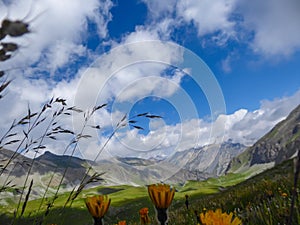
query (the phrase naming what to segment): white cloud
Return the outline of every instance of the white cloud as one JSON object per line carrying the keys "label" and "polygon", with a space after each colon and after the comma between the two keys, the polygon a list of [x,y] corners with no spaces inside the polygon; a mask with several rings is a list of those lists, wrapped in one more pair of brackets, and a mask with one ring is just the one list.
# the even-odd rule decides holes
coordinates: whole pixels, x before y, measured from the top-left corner
{"label": "white cloud", "polygon": [[[8,14],[8,18],[12,20],[18,20],[23,18],[29,12],[28,18],[25,19],[25,23],[32,18],[36,18],[29,23],[31,32],[18,40],[21,47],[19,53],[8,62],[7,68],[29,65],[37,62],[41,69],[48,69],[50,66],[54,66],[50,69],[54,70],[65,65],[70,60],[72,55],[76,54],[80,55],[84,52],[84,48],[81,44],[87,37],[88,21],[97,24],[98,34],[101,39],[107,37],[107,25],[111,18],[110,10],[113,5],[110,0],[99,1],[95,0],[89,1],[84,4],[79,0],[68,0],[64,1],[54,0],[44,0],[31,2],[30,6],[26,0],[21,1],[13,1],[6,7],[0,4],[0,14],[4,16]],[[0,17],[1,20],[5,17]]]}
{"label": "white cloud", "polygon": [[267,0],[262,2],[258,0],[250,1],[244,0],[240,1],[232,0],[221,0],[213,1],[205,0],[201,1],[195,0],[164,1],[161,5],[158,1],[144,0],[147,5],[151,22],[149,26],[154,27],[164,27],[164,32],[167,33],[169,38],[174,28],[184,26],[187,24],[193,24],[200,38],[200,42],[205,46],[206,41],[210,40],[221,46],[225,45],[229,39],[248,44],[255,53],[260,54],[265,57],[280,56],[287,56],[292,54],[300,49],[300,32],[298,28],[299,24],[300,16],[299,12],[300,8],[300,4],[298,0],[289,0],[285,1],[275,0]]}
{"label": "white cloud", "polygon": [[144,63],[139,64],[134,64],[134,68],[127,68],[116,74],[112,80],[108,82],[107,88],[114,91],[113,95],[117,97],[116,101],[124,102],[125,101],[136,101],[144,97],[151,96],[155,96],[165,98],[173,95],[180,87],[181,78],[185,75],[182,73],[177,73],[174,75],[167,78],[159,76],[168,66],[160,64]]}
{"label": "white cloud", "polygon": [[175,9],[176,5],[176,0],[167,0],[163,1],[157,0],[141,0],[147,5],[149,12],[149,16],[155,19],[157,19],[168,16],[168,14],[172,13]]}
{"label": "white cloud", "polygon": [[34,80],[28,80],[21,77],[16,77],[11,83],[8,87],[6,94],[1,100],[0,114],[2,115],[1,120],[1,127],[7,127],[7,123],[11,123],[15,119],[19,118],[27,113],[28,105],[33,110],[31,111],[37,110],[44,101],[48,99],[49,89],[48,85],[45,81],[40,79]]}
{"label": "white cloud", "polygon": [[177,11],[178,15],[182,17],[187,23],[191,22],[195,24],[198,29],[198,34],[201,36],[207,34],[211,34],[215,32],[220,31],[229,35],[233,30],[234,22],[230,21],[229,18],[234,8],[235,4],[235,0],[225,0],[227,1],[221,0],[213,1],[205,0],[201,1],[189,0],[179,1],[177,5]]}
{"label": "white cloud", "polygon": [[131,33],[126,35],[123,39],[122,43],[125,44],[131,43],[144,41],[148,41],[159,40],[159,36],[158,36],[157,32],[154,31],[154,32],[146,27],[142,26],[137,26],[134,32]]}
{"label": "white cloud", "polygon": [[300,32],[299,28],[300,14],[299,15],[300,7],[300,2],[297,0],[289,0],[285,1],[275,0],[269,0],[263,1],[256,0],[252,1],[240,1],[238,5],[238,11],[242,14],[244,19],[243,26],[247,29],[254,32],[254,41],[251,43],[253,50],[269,57],[273,55],[289,55],[300,49]]}
{"label": "white cloud", "polygon": [[251,144],[270,130],[280,121],[284,119],[294,108],[300,104],[300,90],[292,96],[287,97],[283,97],[279,99],[275,99],[271,101],[267,100],[262,101],[260,108],[252,112],[248,112],[244,115],[242,120],[237,123],[232,124],[229,134],[229,138],[231,138],[238,142],[242,142],[246,144]]}
{"label": "white cloud", "polygon": [[232,71],[231,64],[232,57],[233,56],[229,55],[223,60],[222,60],[221,64],[222,70],[226,73],[230,73]]}
{"label": "white cloud", "polygon": [[164,70],[170,66],[182,61],[182,49],[175,45],[158,41],[154,41],[149,32],[142,30],[138,30],[124,38],[122,43],[113,45],[116,46],[109,52],[100,56],[89,69],[82,73],[76,91],[75,104],[82,108],[91,107],[98,100],[105,102],[117,97],[119,101],[134,101],[142,96],[157,94],[165,96],[169,96],[173,94],[179,85],[183,74],[178,72],[166,79],[159,78],[163,75]]}
{"label": "white cloud", "polygon": [[[213,143],[219,143],[231,139],[235,142],[251,145],[275,126],[279,122],[285,118],[294,108],[300,104],[300,90],[292,96],[285,97],[278,99],[262,101],[260,108],[254,111],[249,111],[245,109],[238,110],[232,114],[226,115],[219,115],[217,119],[211,123],[202,119],[195,119],[184,121],[175,125],[166,125],[162,119],[152,122],[154,126],[150,126],[151,130],[148,135],[139,134],[137,130],[129,130],[118,133],[116,138],[112,139],[110,144],[106,149],[110,154],[120,156],[133,156],[148,157],[163,153],[166,154],[171,154],[177,151],[180,151]],[[86,154],[91,154],[87,152]]]}
{"label": "white cloud", "polygon": [[44,68],[49,70],[49,71],[52,75],[57,69],[62,67],[71,61],[71,63],[74,58],[81,56],[86,55],[86,48],[82,45],[61,41],[57,41],[53,46],[48,52],[46,61],[49,62],[45,66]]}
{"label": "white cloud", "polygon": [[172,32],[176,27],[186,26],[186,24],[193,24],[195,27],[199,36],[202,37],[206,35],[213,35],[214,43],[222,45],[225,43],[228,38],[235,36],[235,29],[234,31],[235,22],[230,19],[231,14],[234,9],[236,0],[230,0],[222,1],[224,0],[212,1],[206,0],[202,1],[192,0],[182,0],[176,1],[172,0],[162,1],[144,0],[144,1],[148,8],[148,16],[151,22],[148,26],[157,31],[165,38],[171,38]]}

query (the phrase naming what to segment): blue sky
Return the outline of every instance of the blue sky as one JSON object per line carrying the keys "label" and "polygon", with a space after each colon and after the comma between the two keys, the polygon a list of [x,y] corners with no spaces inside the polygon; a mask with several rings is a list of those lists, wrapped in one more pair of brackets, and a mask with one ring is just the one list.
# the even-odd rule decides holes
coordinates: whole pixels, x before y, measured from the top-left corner
{"label": "blue sky", "polygon": [[[27,0],[0,2],[0,18],[21,19],[29,21],[32,32],[25,37],[17,39],[20,48],[10,61],[0,64],[2,70],[9,70],[8,76],[14,78],[14,83],[10,86],[9,95],[3,100],[7,107],[1,109],[2,120],[1,131],[15,118],[26,112],[28,103],[35,109],[52,96],[63,96],[70,103],[86,109],[97,103],[109,103],[109,107],[95,115],[93,122],[101,125],[104,129],[93,135],[93,140],[81,144],[81,153],[84,157],[93,158],[95,148],[100,148],[114,125],[126,112],[129,116],[143,112],[161,115],[163,119],[138,121],[146,130],[140,131],[128,128],[122,130],[109,144],[103,155],[123,155],[149,157],[158,154],[166,155],[189,148],[223,141],[229,139],[246,144],[251,144],[270,129],[300,103],[300,33],[299,29],[300,13],[300,4],[298,0],[277,1],[279,0],[254,1],[220,0],[213,1],[205,0],[169,0],[163,1],[153,0],[125,1],[93,0],[83,3],[79,0],[28,1]],[[81,124],[76,118],[72,121],[64,121],[67,125],[78,130]],[[59,154],[59,147],[49,142],[49,150]],[[185,67],[193,58],[199,64],[193,68]],[[199,82],[204,76],[208,79],[199,86]],[[12,41],[8,38],[4,41]]]}
{"label": "blue sky", "polygon": [[[204,60],[204,61],[211,69],[218,80],[222,88],[226,102],[227,112],[232,113],[240,108],[245,108],[250,110],[254,110],[260,107],[260,101],[264,99],[272,100],[279,97],[292,95],[299,89],[300,79],[298,66],[299,58],[299,49],[295,48],[293,53],[286,55],[282,52],[271,56],[255,53],[247,43],[233,40],[229,40],[224,46],[219,46],[212,43],[208,44],[208,47],[203,47],[203,43],[202,38],[197,36],[197,29],[194,25],[188,24],[184,24],[183,26],[176,29],[169,39],[191,50]],[[115,7],[112,8],[113,17],[112,21],[108,24],[108,30],[110,37],[116,40],[120,40],[126,33],[134,32],[136,26],[142,26],[152,22],[148,15],[147,5],[140,1],[114,1]],[[209,42],[212,35],[208,35],[205,39]],[[291,16],[291,20],[297,19]],[[186,89],[192,89],[191,86]],[[254,37],[246,37],[250,39]]]}

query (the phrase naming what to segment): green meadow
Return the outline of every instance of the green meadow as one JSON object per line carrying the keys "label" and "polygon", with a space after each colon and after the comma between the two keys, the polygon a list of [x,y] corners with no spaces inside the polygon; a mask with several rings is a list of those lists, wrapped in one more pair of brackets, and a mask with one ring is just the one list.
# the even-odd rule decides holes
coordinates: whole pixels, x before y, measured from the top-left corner
{"label": "green meadow", "polygon": [[[235,215],[242,219],[243,224],[288,224],[290,212],[290,207],[293,182],[293,162],[290,160],[264,172],[247,179],[251,173],[247,172],[239,174],[229,174],[216,178],[210,178],[204,181],[188,181],[183,185],[177,185],[174,199],[169,209],[169,224],[196,224],[195,210],[199,213],[210,209],[214,210],[220,208],[226,212],[234,212]],[[84,200],[87,196],[91,196],[101,194],[107,194],[111,199],[111,205],[108,212],[104,218],[105,224],[115,224],[121,220],[126,220],[128,224],[139,224],[139,209],[143,207],[148,207],[152,224],[156,224],[155,217],[155,210],[148,196],[147,187],[136,187],[123,185],[110,187],[101,186],[82,191],[71,207],[63,207],[70,193],[59,195],[50,211],[48,215],[44,216],[47,205],[47,199],[45,199],[43,206],[39,212],[38,211],[40,200],[29,201],[23,217],[19,218],[16,224],[32,224],[39,219],[43,218],[43,224],[65,224],[84,225],[93,224],[93,221],[85,205]],[[0,206],[1,213],[0,220],[2,225],[10,224],[13,216],[13,212],[16,206],[14,203],[7,206]],[[300,224],[299,199],[298,197],[295,207],[293,217],[293,224]],[[187,210],[184,203],[186,194],[190,196],[189,201],[189,210]]]}

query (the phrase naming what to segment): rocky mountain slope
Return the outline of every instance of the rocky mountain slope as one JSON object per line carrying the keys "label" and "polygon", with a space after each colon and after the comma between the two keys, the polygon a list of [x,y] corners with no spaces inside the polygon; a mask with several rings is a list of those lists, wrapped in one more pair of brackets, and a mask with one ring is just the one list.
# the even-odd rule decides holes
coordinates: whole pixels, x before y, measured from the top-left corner
{"label": "rocky mountain slope", "polygon": [[252,146],[246,149],[243,153],[232,159],[227,169],[227,172],[232,172],[244,170],[255,165],[258,165],[271,163],[276,164],[280,163],[289,158],[293,156],[299,148],[295,143],[300,140],[300,105],[289,114],[287,118],[279,123],[269,132],[260,139]]}
{"label": "rocky mountain slope", "polygon": [[[34,179],[34,186],[42,189],[46,187],[50,183],[50,187],[56,187],[59,183],[61,179],[62,175],[65,171],[66,167],[69,167],[66,171],[65,177],[62,184],[65,187],[71,187],[74,185],[79,183],[81,178],[84,176],[86,169],[86,161],[76,157],[60,156],[55,155],[49,152],[47,152],[39,157],[35,159],[30,172],[29,180]],[[32,159],[26,157],[18,153],[17,156],[9,165],[0,177],[0,181],[1,187],[8,182],[12,185],[19,187],[23,185],[25,177],[31,166]],[[1,165],[5,165],[13,153],[12,151],[4,149],[0,150]],[[55,174],[52,180],[51,178],[52,174]]]}
{"label": "rocky mountain slope", "polygon": [[178,165],[181,169],[180,173],[189,171],[192,174],[197,174],[195,179],[200,180],[205,178],[218,176],[223,174],[228,166],[229,163],[233,157],[241,153],[247,147],[239,143],[232,143],[230,140],[221,144],[213,144],[206,146],[198,148],[191,149],[176,153],[166,161],[174,165]]}
{"label": "rocky mountain slope", "polygon": [[[102,160],[96,163],[86,160],[74,157],[56,155],[52,153],[46,152],[35,160],[30,175],[29,179],[34,179],[34,186],[43,189],[49,184],[52,174],[56,175],[52,178],[50,187],[54,188],[58,185],[66,167],[68,167],[63,183],[64,188],[69,188],[80,183],[81,178],[84,176],[86,170],[91,164],[95,172],[106,172],[103,176],[105,184],[110,185],[128,184],[133,185],[142,185],[154,182],[173,182],[171,183],[184,182],[187,180],[202,180],[206,178],[223,174],[230,160],[245,148],[244,145],[228,142],[219,145],[216,144],[175,153],[175,154],[163,160],[154,158],[147,159],[137,158],[131,158],[127,157],[123,158],[118,157],[109,159]],[[32,160],[24,156],[19,154],[17,158],[10,165],[0,178],[0,182],[2,185],[11,170],[10,178],[17,187],[22,185]],[[8,160],[12,152],[8,150],[2,149],[0,155],[3,164]]]}

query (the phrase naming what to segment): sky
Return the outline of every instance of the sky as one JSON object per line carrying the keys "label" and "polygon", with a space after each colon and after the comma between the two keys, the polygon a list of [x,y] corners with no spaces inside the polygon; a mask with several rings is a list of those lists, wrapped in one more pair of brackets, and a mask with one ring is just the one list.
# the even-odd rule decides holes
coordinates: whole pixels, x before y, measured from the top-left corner
{"label": "sky", "polygon": [[[20,47],[10,60],[0,63],[0,69],[6,72],[4,79],[13,79],[1,101],[0,135],[3,135],[13,120],[26,115],[29,105],[33,112],[41,109],[42,105],[54,96],[66,99],[69,105],[75,106],[83,110],[90,110],[93,106],[108,103],[107,107],[97,111],[91,119],[91,126],[100,125],[101,129],[96,130],[89,127],[84,131],[92,137],[81,141],[75,154],[82,157],[92,159],[101,151],[100,158],[115,156],[145,157],[170,156],[175,152],[229,140],[247,145],[251,145],[291,112],[300,102],[300,32],[299,28],[300,14],[300,2],[296,0],[281,1],[277,0],[253,1],[239,0],[176,0],[128,0],[124,1],[98,0],[83,1],[79,0],[25,0],[11,1],[0,1],[0,19],[21,20],[30,24],[30,33],[18,38],[6,37],[2,42],[15,41]],[[137,124],[145,129],[135,129],[130,125],[118,130],[102,151],[103,145],[124,115],[131,117],[144,112],[163,117],[151,119],[136,116]],[[59,122],[78,133],[83,125],[83,116],[76,114]],[[58,141],[45,140],[48,150],[57,154],[63,154],[62,146],[67,144],[69,140],[63,138]],[[42,126],[37,134],[46,128]],[[29,156],[33,157],[33,153],[27,152]]]}

